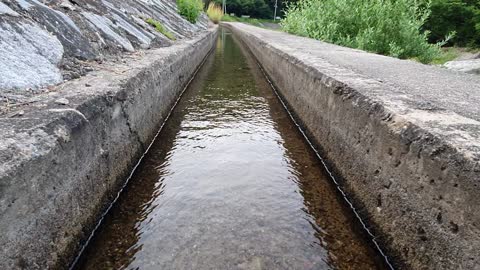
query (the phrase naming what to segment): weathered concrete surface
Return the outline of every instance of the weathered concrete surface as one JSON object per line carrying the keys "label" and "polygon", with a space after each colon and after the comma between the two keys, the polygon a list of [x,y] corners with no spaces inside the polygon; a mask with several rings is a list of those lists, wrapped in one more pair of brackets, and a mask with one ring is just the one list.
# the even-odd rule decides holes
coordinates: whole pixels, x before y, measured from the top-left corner
{"label": "weathered concrete surface", "polygon": [[66,268],[75,251],[79,249],[79,241],[89,233],[100,212],[116,192],[134,164],[147,146],[176,99],[201,61],[213,47],[216,29],[211,29],[195,38],[181,41],[172,46],[126,56],[123,64],[106,62],[100,65],[99,69],[82,78],[73,80],[32,98],[30,106],[10,111],[0,119],[0,230],[0,269],[33,269]]}
{"label": "weathered concrete surface", "polygon": [[314,40],[262,29],[238,23],[227,23],[228,27],[248,46],[308,131],[338,175],[342,176],[344,187],[374,227],[400,268],[413,269],[480,269],[480,120],[480,77],[447,70],[328,44]]}
{"label": "weathered concrete surface", "polygon": [[178,39],[189,38],[206,29],[208,20],[203,13],[196,24],[192,24],[178,14],[175,1],[167,0],[84,0],[80,1],[66,0],[1,0],[0,5],[0,67],[0,94],[4,94],[6,90],[23,93],[27,88],[36,89],[56,84],[85,75],[91,70],[89,62],[96,61],[103,61],[140,49],[163,47],[172,45],[172,41],[144,21],[148,19],[153,19],[159,22]]}

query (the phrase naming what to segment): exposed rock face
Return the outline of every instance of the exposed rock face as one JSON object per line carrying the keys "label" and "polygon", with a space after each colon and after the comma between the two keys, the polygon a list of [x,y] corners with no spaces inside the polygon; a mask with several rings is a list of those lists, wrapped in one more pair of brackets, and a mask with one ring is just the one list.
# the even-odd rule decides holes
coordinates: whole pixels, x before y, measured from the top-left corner
{"label": "exposed rock face", "polygon": [[57,83],[84,75],[88,70],[88,61],[102,61],[107,58],[116,56],[124,52],[133,52],[138,49],[167,46],[173,42],[146,23],[144,19],[151,18],[159,22],[178,39],[191,37],[197,33],[206,29],[208,20],[203,15],[196,24],[192,24],[179,15],[174,1],[164,0],[5,0],[0,1],[0,68],[0,91],[8,90],[18,92],[28,88],[36,89]]}
{"label": "exposed rock face", "polygon": [[24,88],[49,84],[55,84],[62,81],[61,73],[58,67],[62,58],[64,52],[63,47],[57,38],[38,26],[27,22],[22,22],[10,23],[4,21],[0,26],[0,60],[1,64],[0,73],[0,88]]}
{"label": "exposed rock face", "polygon": [[475,74],[479,74],[480,76],[480,59],[471,59],[471,60],[451,61],[448,62],[444,64],[445,67],[452,70],[469,73]]}

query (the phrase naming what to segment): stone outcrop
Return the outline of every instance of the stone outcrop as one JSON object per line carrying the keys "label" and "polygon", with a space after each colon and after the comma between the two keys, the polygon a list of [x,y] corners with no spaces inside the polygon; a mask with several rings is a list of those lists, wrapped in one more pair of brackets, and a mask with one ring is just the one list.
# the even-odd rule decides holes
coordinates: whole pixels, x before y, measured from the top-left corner
{"label": "stone outcrop", "polygon": [[450,61],[446,63],[443,65],[448,69],[467,73],[476,74],[480,75],[480,59],[472,59],[468,60]]}
{"label": "stone outcrop", "polygon": [[88,62],[95,61],[102,62],[126,52],[132,52],[141,49],[170,46],[173,42],[144,21],[148,18],[159,22],[178,39],[189,38],[206,29],[208,20],[205,15],[201,16],[196,24],[192,24],[178,14],[175,2],[170,0],[1,0],[0,5],[0,72],[0,93],[23,92],[27,89],[37,89],[82,76],[91,70]]}

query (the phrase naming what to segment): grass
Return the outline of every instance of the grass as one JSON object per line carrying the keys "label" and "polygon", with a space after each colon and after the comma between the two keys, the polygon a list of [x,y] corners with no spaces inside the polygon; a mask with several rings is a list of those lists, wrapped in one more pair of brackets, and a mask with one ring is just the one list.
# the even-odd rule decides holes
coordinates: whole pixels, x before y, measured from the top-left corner
{"label": "grass", "polygon": [[230,22],[240,22],[245,23],[259,27],[261,27],[265,28],[266,27],[262,24],[265,23],[276,23],[279,21],[273,22],[275,21],[267,19],[247,18],[239,17],[227,15],[224,15],[221,20],[223,21]]}
{"label": "grass", "polygon": [[144,21],[148,23],[148,24],[154,27],[157,31],[161,33],[165,36],[171,40],[176,40],[174,34],[167,30],[160,22],[153,19],[151,18],[149,18]]}
{"label": "grass", "polygon": [[480,49],[471,48],[459,47],[444,47],[446,48],[442,48],[442,53],[437,57],[432,60],[431,64],[440,65],[442,65],[447,62],[450,61],[454,60],[459,57],[466,54],[472,54],[479,53]]}
{"label": "grass", "polygon": [[221,7],[213,2],[211,2],[208,7],[207,11],[206,12],[208,17],[217,25],[224,15],[223,12],[222,7]]}
{"label": "grass", "polygon": [[449,47],[447,48],[442,48],[442,52],[436,57],[432,59],[431,64],[438,65],[442,65],[447,62],[455,59],[461,55],[461,53],[458,49],[458,48],[453,47]]}

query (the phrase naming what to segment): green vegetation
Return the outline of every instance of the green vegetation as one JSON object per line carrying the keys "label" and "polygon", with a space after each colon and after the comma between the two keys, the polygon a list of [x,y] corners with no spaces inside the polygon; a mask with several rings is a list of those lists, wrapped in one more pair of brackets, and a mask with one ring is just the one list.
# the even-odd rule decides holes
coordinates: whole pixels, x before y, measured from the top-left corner
{"label": "green vegetation", "polygon": [[[236,14],[238,16],[244,15],[248,15],[254,18],[272,18],[273,14],[273,10],[274,0],[227,0],[227,12]],[[212,0],[215,2],[221,6],[222,0]]]}
{"label": "green vegetation", "polygon": [[416,0],[304,0],[290,6],[282,23],[283,29],[288,32],[337,44],[401,58],[415,58],[424,63],[430,62],[441,53],[440,46],[444,44],[428,44],[428,31],[421,32],[421,29],[429,15],[428,5],[422,5]]}
{"label": "green vegetation", "polygon": [[223,21],[230,22],[239,22],[240,17],[239,19],[239,17],[231,16],[227,14],[225,14],[222,18],[221,20]]}
{"label": "green vegetation", "polygon": [[[480,0],[285,0],[280,2],[278,15],[286,15],[281,24],[284,31],[295,34],[309,37],[345,46],[405,59],[411,59],[425,63],[442,64],[465,54],[465,50],[458,47],[480,48]],[[239,15],[250,15],[246,18],[224,15],[222,20],[241,22],[261,27],[265,26],[261,18],[271,18],[273,14],[274,0],[229,0],[227,6],[227,12]],[[220,4],[222,0],[211,0]],[[283,6],[287,6],[286,10],[282,11]],[[441,48],[445,45],[453,47]]]}
{"label": "green vegetation", "polygon": [[480,51],[478,48],[472,49],[474,48],[454,47],[444,47],[446,48],[442,48],[442,53],[431,61],[432,64],[440,65],[446,63],[446,62],[454,60],[459,57],[470,57],[475,54],[479,53]]}
{"label": "green vegetation", "polygon": [[437,42],[443,39],[449,32],[456,32],[456,35],[449,42],[450,45],[462,46],[479,47],[480,45],[480,0],[432,0],[430,6],[431,10],[431,14],[423,27],[423,29],[430,31],[429,40],[431,42]]}
{"label": "green vegetation", "polygon": [[460,56],[462,54],[461,53],[457,48],[453,47],[447,47],[449,48],[444,48],[442,49],[442,53],[436,56],[431,62],[432,64],[441,65],[449,61],[451,61]]}
{"label": "green vegetation", "polygon": [[209,18],[217,25],[222,18],[223,16],[223,11],[221,6],[211,2],[208,6],[207,12],[206,12]]}
{"label": "green vegetation", "polygon": [[159,32],[171,40],[176,40],[175,36],[163,26],[160,22],[155,20],[151,18],[149,18],[145,20],[145,21],[152,26]]}
{"label": "green vegetation", "polygon": [[177,3],[179,14],[189,21],[189,22],[194,23],[196,22],[198,17],[201,13],[203,11],[204,5],[202,0],[177,0]]}
{"label": "green vegetation", "polygon": [[249,18],[245,18],[227,15],[224,15],[221,20],[223,21],[230,22],[240,22],[250,24],[259,27],[264,27],[263,23],[274,23],[273,20],[265,19]]}

